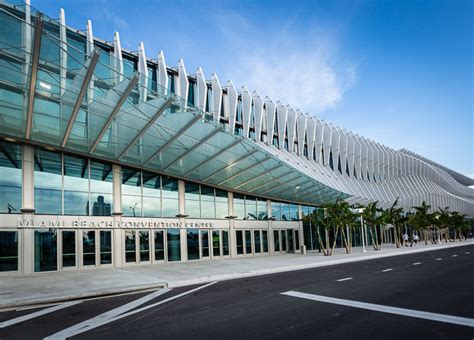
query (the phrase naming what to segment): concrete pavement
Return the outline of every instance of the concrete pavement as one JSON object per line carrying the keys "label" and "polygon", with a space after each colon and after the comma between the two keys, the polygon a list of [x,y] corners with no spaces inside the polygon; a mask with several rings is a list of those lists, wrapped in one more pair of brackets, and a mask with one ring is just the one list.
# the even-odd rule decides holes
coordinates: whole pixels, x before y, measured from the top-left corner
{"label": "concrete pavement", "polygon": [[373,251],[370,247],[365,254],[361,248],[354,248],[352,255],[345,254],[345,249],[337,249],[332,257],[326,257],[316,252],[305,255],[295,254],[276,255],[270,256],[266,255],[231,259],[194,261],[149,265],[131,266],[123,268],[111,268],[43,273],[30,276],[17,277],[9,276],[0,278],[0,309],[17,308],[21,306],[34,305],[45,303],[128,292],[160,287],[177,287],[195,284],[298,270],[373,259],[428,251],[474,244],[472,240],[460,242],[452,242],[445,244],[427,246],[423,244],[410,248],[403,247],[398,249],[394,246],[386,245],[379,251]]}

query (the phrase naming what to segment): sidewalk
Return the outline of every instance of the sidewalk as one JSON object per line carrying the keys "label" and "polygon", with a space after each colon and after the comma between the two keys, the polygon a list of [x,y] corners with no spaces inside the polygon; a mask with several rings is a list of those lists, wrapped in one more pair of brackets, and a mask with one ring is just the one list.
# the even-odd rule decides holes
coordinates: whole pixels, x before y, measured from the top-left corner
{"label": "sidewalk", "polygon": [[113,268],[43,273],[31,276],[17,277],[0,277],[0,310],[17,306],[33,305],[55,301],[61,301],[73,299],[114,294],[160,287],[175,287],[275,273],[326,266],[337,264],[415,253],[474,244],[472,240],[467,241],[427,246],[423,244],[411,248],[403,247],[398,249],[393,245],[384,245],[381,251],[375,251],[371,248],[367,248],[367,252],[363,253],[361,248],[354,248],[352,254],[346,255],[344,249],[336,249],[334,256],[326,257],[316,252],[311,252],[306,255],[292,254],[267,256],[243,257],[232,259],[195,261]]}

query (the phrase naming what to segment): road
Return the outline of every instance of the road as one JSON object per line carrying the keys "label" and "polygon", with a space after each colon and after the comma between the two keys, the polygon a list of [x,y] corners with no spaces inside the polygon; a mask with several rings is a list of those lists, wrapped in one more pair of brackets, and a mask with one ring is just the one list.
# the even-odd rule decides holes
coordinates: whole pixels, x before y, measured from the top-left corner
{"label": "road", "polygon": [[[290,338],[345,339],[474,339],[474,245],[460,247],[318,268],[214,283],[76,302],[70,304],[0,313],[0,339],[58,339],[72,336],[78,339],[128,339],[132,338],[149,339],[165,338],[182,339],[258,339],[267,338],[286,339]],[[335,299],[323,302],[328,297]]]}

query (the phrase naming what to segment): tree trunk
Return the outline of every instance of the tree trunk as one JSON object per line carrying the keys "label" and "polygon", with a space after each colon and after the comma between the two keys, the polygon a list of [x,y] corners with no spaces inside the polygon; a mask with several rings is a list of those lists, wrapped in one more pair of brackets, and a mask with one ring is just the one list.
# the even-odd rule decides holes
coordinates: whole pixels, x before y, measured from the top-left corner
{"label": "tree trunk", "polygon": [[330,255],[332,256],[334,250],[336,245],[338,233],[339,233],[339,227],[337,227],[335,233],[334,237],[334,241],[332,247],[330,251]]}
{"label": "tree trunk", "polygon": [[345,247],[346,251],[346,254],[349,254],[350,252],[349,246],[349,242],[347,238],[349,235],[347,234],[347,230],[345,233],[344,228],[341,228],[341,231]]}
{"label": "tree trunk", "polygon": [[328,256],[328,253],[327,253],[323,243],[322,242],[320,233],[319,229],[319,225],[317,228],[318,241],[320,246],[320,248],[322,251],[324,256]]}
{"label": "tree trunk", "polygon": [[394,236],[396,244],[396,247],[399,248],[400,248],[401,243],[398,236],[399,234],[399,233],[396,226],[393,221],[392,222],[394,229]]}
{"label": "tree trunk", "polygon": [[375,239],[374,238],[372,230],[372,226],[369,226],[369,234],[373,244],[372,243],[374,250],[377,250],[376,243]]}

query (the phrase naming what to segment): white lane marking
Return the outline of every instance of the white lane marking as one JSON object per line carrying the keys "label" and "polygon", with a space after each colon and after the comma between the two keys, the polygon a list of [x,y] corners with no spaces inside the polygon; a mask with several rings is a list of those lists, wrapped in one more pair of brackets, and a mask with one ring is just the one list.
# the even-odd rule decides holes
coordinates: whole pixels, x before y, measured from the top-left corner
{"label": "white lane marking", "polygon": [[401,308],[375,304],[367,303],[356,301],[329,297],[318,295],[297,292],[295,291],[288,291],[280,294],[284,295],[316,301],[346,306],[380,312],[423,319],[448,323],[471,327],[474,327],[474,319],[448,315]]}
{"label": "white lane marking", "polygon": [[45,309],[40,310],[36,312],[5,321],[0,323],[0,329],[32,319],[47,314],[54,312],[61,309],[67,308],[71,306],[76,305],[82,302],[83,301],[72,301],[70,302],[64,303]]}
{"label": "white lane marking", "polygon": [[469,255],[470,254],[469,250],[468,252],[465,252],[465,254]]}
{"label": "white lane marking", "polygon": [[420,265],[422,263],[420,262],[417,262],[413,263],[413,265]]}
{"label": "white lane marking", "polygon": [[337,282],[341,282],[349,280],[350,280],[354,279],[352,277],[348,277],[346,278],[345,278],[337,280]]}
{"label": "white lane marking", "polygon": [[442,258],[437,258],[434,260],[438,261],[442,260]]}
{"label": "white lane marking", "polygon": [[[131,308],[127,309],[129,312],[124,311],[122,314],[118,315],[117,314],[111,317],[104,317],[104,314],[110,313],[109,312],[99,315],[93,318],[63,330],[59,332],[44,338],[44,340],[57,339],[65,339],[88,331],[101,326],[144,311],[148,309],[153,308],[157,306],[176,299],[186,295],[190,294],[214,284],[218,282],[216,281],[207,284],[182,293],[152,304],[145,306],[141,308],[130,311]],[[170,288],[165,291],[171,290]]]}
{"label": "white lane marking", "polygon": [[451,256],[453,257],[453,258],[458,256],[459,255],[455,254]]}
{"label": "white lane marking", "polygon": [[393,268],[390,268],[382,270],[382,272],[388,272],[393,270]]}

